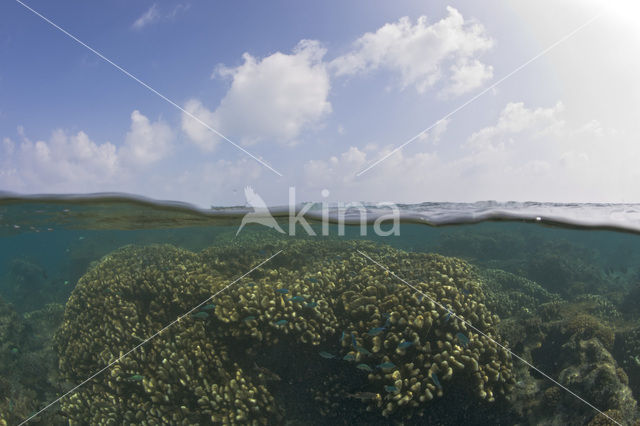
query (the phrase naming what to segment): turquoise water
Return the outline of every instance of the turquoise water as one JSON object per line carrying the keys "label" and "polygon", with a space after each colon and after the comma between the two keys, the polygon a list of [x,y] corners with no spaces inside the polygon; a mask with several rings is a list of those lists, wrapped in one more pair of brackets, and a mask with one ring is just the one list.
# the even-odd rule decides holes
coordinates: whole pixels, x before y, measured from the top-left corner
{"label": "turquoise water", "polygon": [[[323,236],[308,236],[301,226],[294,236],[286,236],[259,225],[249,225],[236,235],[244,210],[217,209],[214,214],[180,205],[160,205],[115,197],[86,200],[62,199],[21,200],[5,198],[0,204],[0,421],[12,424],[299,424],[632,424],[638,417],[636,403],[640,390],[640,242],[634,220],[635,206],[436,204],[404,206],[399,236],[376,236],[372,226],[347,225],[342,236],[336,223],[330,225]],[[322,235],[322,224],[315,222],[312,229]]]}

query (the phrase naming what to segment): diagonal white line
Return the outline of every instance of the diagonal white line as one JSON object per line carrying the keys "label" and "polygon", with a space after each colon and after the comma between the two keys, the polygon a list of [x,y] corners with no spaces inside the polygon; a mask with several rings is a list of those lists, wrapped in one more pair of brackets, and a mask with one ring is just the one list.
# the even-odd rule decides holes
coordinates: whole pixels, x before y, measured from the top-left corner
{"label": "diagonal white line", "polygon": [[186,110],[170,99],[111,60],[70,33],[20,0],[14,0],[18,3],[72,39],[105,61],[144,87],[196,121],[200,124],[252,158],[279,176],[283,176],[280,172],[275,169],[258,157],[257,157],[244,148],[237,144],[221,133],[191,113]]}
{"label": "diagonal white line", "polygon": [[485,94],[515,74],[571,37],[600,17],[601,12],[588,20],[555,42],[516,68],[512,71],[465,102],[444,116],[434,123],[411,138],[391,151],[387,154],[356,174],[358,177],[388,158],[436,126],[466,107]]}
{"label": "diagonal white line", "polygon": [[392,275],[399,280],[437,305],[450,313],[452,317],[456,317],[467,326],[488,339],[508,352],[512,356],[518,359],[537,372],[578,399],[582,402],[607,418],[616,424],[622,426],[621,424],[587,401],[548,375],[524,359],[513,352],[511,350],[483,332],[464,319],[456,315],[452,310],[423,292],[396,274],[385,266],[373,259],[365,253],[359,250],[355,250],[361,255]]}
{"label": "diagonal white line", "polygon": [[79,388],[114,365],[133,352],[151,340],[159,335],[164,331],[175,324],[207,302],[226,290],[245,277],[281,253],[284,250],[280,250],[257,265],[244,274],[191,309],[183,314],[167,325],[149,337],[145,339],[140,343],[104,367],[93,374],[85,380],[74,387],[40,410],[33,414],[28,418],[22,421],[19,426],[24,425],[38,415],[57,403],[63,398],[74,392]]}

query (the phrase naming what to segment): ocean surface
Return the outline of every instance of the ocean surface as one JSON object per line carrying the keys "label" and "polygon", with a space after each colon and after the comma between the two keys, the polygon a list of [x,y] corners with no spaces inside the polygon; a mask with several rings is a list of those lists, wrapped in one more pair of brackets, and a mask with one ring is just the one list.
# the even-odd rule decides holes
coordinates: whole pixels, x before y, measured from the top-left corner
{"label": "ocean surface", "polygon": [[[637,423],[640,376],[640,204],[579,204],[494,202],[398,204],[396,211],[374,203],[320,204],[277,207],[262,212],[246,207],[216,207],[201,209],[178,202],[162,202],[120,194],[27,197],[0,192],[0,424],[131,424],[418,425],[597,425]],[[301,215],[293,226],[289,214]]]}

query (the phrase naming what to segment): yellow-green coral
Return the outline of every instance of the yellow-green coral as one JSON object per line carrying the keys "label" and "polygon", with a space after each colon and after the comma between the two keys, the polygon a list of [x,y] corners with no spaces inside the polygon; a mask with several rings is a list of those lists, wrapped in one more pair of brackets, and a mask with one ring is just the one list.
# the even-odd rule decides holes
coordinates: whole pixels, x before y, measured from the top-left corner
{"label": "yellow-green coral", "polygon": [[[190,309],[221,290],[240,275],[281,248],[284,252],[210,301],[216,306],[195,311],[140,347],[62,401],[62,410],[75,423],[114,424],[137,422],[187,424],[212,422],[264,424],[281,420],[287,403],[276,398],[263,365],[294,381],[296,374],[277,362],[287,355],[317,368],[318,374],[305,375],[306,385],[319,403],[331,404],[356,395],[379,395],[375,398],[360,398],[363,407],[380,415],[407,418],[434,398],[446,395],[450,383],[463,383],[471,392],[470,397],[491,401],[510,390],[514,382],[508,353],[493,341],[498,318],[486,309],[480,283],[467,262],[436,255],[412,254],[371,243],[276,241],[269,245],[241,245],[230,248],[214,247],[197,254],[169,246],[126,247],[111,254],[81,278],[67,305],[64,323],[56,337],[61,372],[71,382],[79,382],[115,360]],[[427,298],[360,255],[355,249],[363,250],[426,294]],[[320,350],[335,355],[335,359],[321,359]],[[466,320],[487,337],[464,324]]]}

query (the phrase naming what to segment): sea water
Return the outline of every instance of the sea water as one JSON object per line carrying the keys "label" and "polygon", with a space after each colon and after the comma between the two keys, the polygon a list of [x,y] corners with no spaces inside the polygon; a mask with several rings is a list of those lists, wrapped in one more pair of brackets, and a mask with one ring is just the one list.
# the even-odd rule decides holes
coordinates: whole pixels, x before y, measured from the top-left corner
{"label": "sea water", "polygon": [[[346,215],[349,223],[342,228],[331,210],[332,223],[323,226],[320,208],[310,209],[308,219],[315,236],[299,225],[294,236],[255,223],[237,231],[247,209],[198,210],[176,203],[155,204],[151,201],[115,196],[24,198],[6,195],[0,202],[0,424],[492,424],[631,424],[638,419],[637,400],[640,390],[640,241],[635,205],[572,205],[527,203],[425,204],[400,207],[399,233],[378,235],[370,220],[363,228],[357,217]],[[285,209],[272,211],[282,229],[289,231]],[[373,219],[383,214],[372,206],[367,210]]]}

